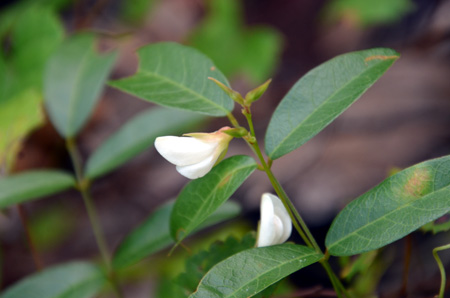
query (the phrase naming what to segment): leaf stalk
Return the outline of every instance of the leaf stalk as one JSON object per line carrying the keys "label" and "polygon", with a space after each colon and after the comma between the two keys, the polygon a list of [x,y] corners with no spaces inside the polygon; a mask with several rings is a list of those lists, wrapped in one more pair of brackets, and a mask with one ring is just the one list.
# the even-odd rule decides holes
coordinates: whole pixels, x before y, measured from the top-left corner
{"label": "leaf stalk", "polygon": [[66,141],[66,147],[69,153],[74,168],[77,181],[77,187],[82,196],[90,221],[96,241],[98,247],[107,271],[108,278],[117,297],[122,298],[123,296],[117,280],[116,280],[114,271],[112,265],[111,257],[107,246],[102,227],[101,228],[99,217],[90,192],[90,183],[83,175],[81,158],[76,146],[76,144],[73,138],[68,138]]}

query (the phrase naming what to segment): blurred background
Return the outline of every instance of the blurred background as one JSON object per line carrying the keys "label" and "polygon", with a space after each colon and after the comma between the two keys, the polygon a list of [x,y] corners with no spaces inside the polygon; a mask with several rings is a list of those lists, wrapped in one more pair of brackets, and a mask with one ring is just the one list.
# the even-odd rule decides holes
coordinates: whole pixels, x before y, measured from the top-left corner
{"label": "blurred background", "polygon": [[[63,38],[81,30],[97,33],[99,51],[118,51],[119,57],[110,78],[116,79],[131,75],[136,71],[138,61],[135,51],[141,46],[162,41],[174,41],[195,47],[210,57],[227,76],[233,88],[244,93],[272,77],[272,83],[263,98],[253,108],[257,134],[262,141],[273,110],[293,84],[304,74],[322,62],[347,52],[376,47],[389,47],[398,51],[402,56],[387,73],[352,106],[323,131],[299,149],[275,161],[273,167],[275,173],[307,222],[318,235],[325,233],[333,218],[349,202],[380,182],[392,172],[425,160],[450,154],[450,1],[438,0],[197,0],[24,0],[0,2],[1,69],[13,69],[18,90],[6,92],[5,84],[0,83],[0,114],[2,100],[21,92],[33,92],[41,87],[44,62]],[[188,180],[150,148],[114,172],[99,179],[92,186],[93,194],[110,247],[115,248],[120,240],[162,203],[175,197]],[[97,257],[97,250],[84,207],[78,192],[70,192],[22,205],[32,226],[32,234],[46,266],[73,259]],[[439,276],[436,264],[432,262],[431,248],[450,239],[444,232],[431,239],[419,231],[406,241],[400,240],[383,257],[384,268],[392,265],[389,271],[379,269],[373,280],[381,279],[380,293],[382,297],[399,297],[402,285],[402,263],[405,246],[412,245],[413,262],[407,290],[409,297],[433,297],[439,286]],[[63,141],[45,117],[38,117],[22,129],[22,143],[12,150],[17,157],[10,173],[37,168],[60,168],[73,171]],[[140,111],[153,105],[107,86],[93,116],[77,140],[84,160],[110,135]],[[17,209],[12,208],[0,214],[2,269],[2,288],[35,271],[29,254]],[[263,192],[273,192],[270,183],[263,173],[255,173],[233,196],[245,209],[238,223],[231,223],[236,231],[256,229],[259,213],[259,200]],[[140,267],[129,281],[126,290],[130,297],[147,297],[152,284],[141,277],[149,275],[146,266]],[[203,131],[214,131],[228,124],[226,119],[212,119],[199,128]],[[251,153],[243,141],[236,140],[231,143],[228,155]],[[4,115],[0,122],[0,138],[13,124],[18,131],[21,124]],[[320,279],[298,283],[307,288],[322,283]],[[41,97],[31,95],[29,100],[41,101]]]}

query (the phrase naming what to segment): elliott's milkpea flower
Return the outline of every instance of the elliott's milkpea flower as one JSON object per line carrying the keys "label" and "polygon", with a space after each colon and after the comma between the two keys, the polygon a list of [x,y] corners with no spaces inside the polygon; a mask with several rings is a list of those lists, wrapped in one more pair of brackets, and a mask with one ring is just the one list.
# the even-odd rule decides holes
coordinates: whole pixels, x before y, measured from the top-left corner
{"label": "elliott's milkpea flower", "polygon": [[269,246],[283,243],[290,237],[292,229],[292,221],[286,209],[280,199],[276,196],[269,193],[263,193],[261,200],[261,204],[260,208],[261,218],[259,226],[256,246],[259,247]]}
{"label": "elliott's milkpea flower", "polygon": [[155,143],[156,150],[167,160],[176,166],[177,171],[182,175],[190,179],[196,179],[202,177],[207,174],[218,161],[225,155],[229,143],[233,137],[223,132],[231,127],[224,127],[217,131],[212,133],[193,133],[185,134],[181,137],[173,136],[165,136],[156,138]]}

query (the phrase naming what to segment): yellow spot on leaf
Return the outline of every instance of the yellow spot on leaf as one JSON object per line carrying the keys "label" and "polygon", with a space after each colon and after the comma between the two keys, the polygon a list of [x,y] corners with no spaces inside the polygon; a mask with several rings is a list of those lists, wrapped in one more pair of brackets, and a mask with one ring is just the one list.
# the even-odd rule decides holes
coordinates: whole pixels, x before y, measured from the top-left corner
{"label": "yellow spot on leaf", "polygon": [[221,188],[227,184],[231,178],[231,175],[227,175],[218,185],[218,188]]}
{"label": "yellow spot on leaf", "polygon": [[410,178],[407,181],[403,189],[406,194],[410,196],[416,197],[420,197],[424,195],[427,191],[427,189],[430,185],[431,179],[429,172],[425,169],[416,169],[412,174]]}
{"label": "yellow spot on leaf", "polygon": [[216,70],[216,68],[217,67],[213,66],[209,69],[212,71]]}
{"label": "yellow spot on leaf", "polygon": [[389,55],[391,56],[383,55],[373,55],[373,56],[366,57],[364,61],[367,62],[373,60],[382,60],[397,59],[400,57],[396,55]]}

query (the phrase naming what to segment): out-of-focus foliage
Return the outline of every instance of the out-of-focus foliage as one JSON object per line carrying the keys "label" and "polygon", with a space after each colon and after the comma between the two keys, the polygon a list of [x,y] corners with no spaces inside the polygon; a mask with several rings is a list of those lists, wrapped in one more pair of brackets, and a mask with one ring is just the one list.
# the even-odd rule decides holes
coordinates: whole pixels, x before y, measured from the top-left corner
{"label": "out-of-focus foliage", "polygon": [[353,22],[361,26],[368,26],[391,23],[399,20],[406,14],[412,11],[414,7],[410,0],[363,0],[365,1],[357,0],[333,0],[326,6],[324,12],[327,18],[332,20],[343,19]]}
{"label": "out-of-focus foliage", "polygon": [[65,41],[50,58],[46,65],[44,77],[44,84],[45,104],[51,120],[53,124],[61,135],[66,138],[74,137],[80,130],[87,121],[98,101],[105,82],[112,68],[116,58],[116,54],[112,53],[101,55],[97,54],[95,50],[95,37],[90,34],[79,34],[73,36]]}
{"label": "out-of-focus foliage", "polygon": [[7,172],[12,168],[16,154],[20,151],[21,142],[25,136],[43,122],[43,115],[41,107],[42,95],[42,79],[44,66],[48,58],[63,39],[64,33],[63,26],[53,11],[48,7],[56,3],[49,1],[41,1],[43,5],[31,5],[25,9],[20,10],[14,6],[1,14],[0,21],[0,44],[10,41],[10,47],[2,47],[0,51],[0,168]]}
{"label": "out-of-focus foliage", "polygon": [[148,14],[154,5],[157,0],[122,0],[121,16],[125,21],[134,24],[138,24],[142,22]]}
{"label": "out-of-focus foliage", "polygon": [[428,223],[421,228],[421,230],[435,234],[442,232],[446,232],[450,230],[450,213],[447,213],[447,214],[439,218],[434,221]]}
{"label": "out-of-focus foliage", "polygon": [[40,94],[34,89],[30,89],[22,92],[16,96],[7,100],[0,100],[0,174],[9,172],[13,165],[17,154],[19,152],[23,138],[32,130],[43,122],[43,114],[40,107],[41,99]]}
{"label": "out-of-focus foliage", "polygon": [[70,210],[60,205],[53,205],[35,214],[30,220],[30,234],[32,235],[36,248],[40,252],[47,252],[60,245],[65,241],[69,239],[72,232],[75,226],[75,218]]}
{"label": "out-of-focus foliage", "polygon": [[340,275],[349,285],[349,291],[356,297],[375,298],[374,293],[378,285],[388,266],[386,258],[381,258],[378,250],[374,250],[354,257],[340,257],[339,262],[342,268]]}
{"label": "out-of-focus foliage", "polygon": [[15,23],[18,18],[28,10],[43,9],[47,9],[53,11],[61,10],[69,4],[73,0],[23,0],[21,1],[16,1],[15,3],[8,6],[1,11],[0,12],[0,39],[3,39],[7,33],[11,30]]}
{"label": "out-of-focus foliage", "polygon": [[254,83],[260,83],[267,79],[273,72],[278,61],[282,43],[282,38],[279,32],[272,28],[265,26],[254,26],[246,28],[243,21],[241,2],[236,0],[207,0],[208,8],[208,13],[204,20],[194,32],[190,38],[190,44],[197,48],[211,58],[220,70],[222,70],[226,76],[231,76],[242,73],[249,77]]}
{"label": "out-of-focus foliage", "polygon": [[51,267],[27,277],[15,284],[0,295],[1,298],[23,298],[27,297],[64,298],[85,298],[94,297],[100,290],[106,282],[106,277],[98,266],[87,262],[73,262]]}
{"label": "out-of-focus foliage", "polygon": [[65,172],[57,170],[36,170],[34,171],[28,171],[18,174],[16,174],[0,179],[0,189],[2,190],[0,193],[0,208],[8,207],[17,204],[51,195],[75,186],[75,180],[73,176]]}

